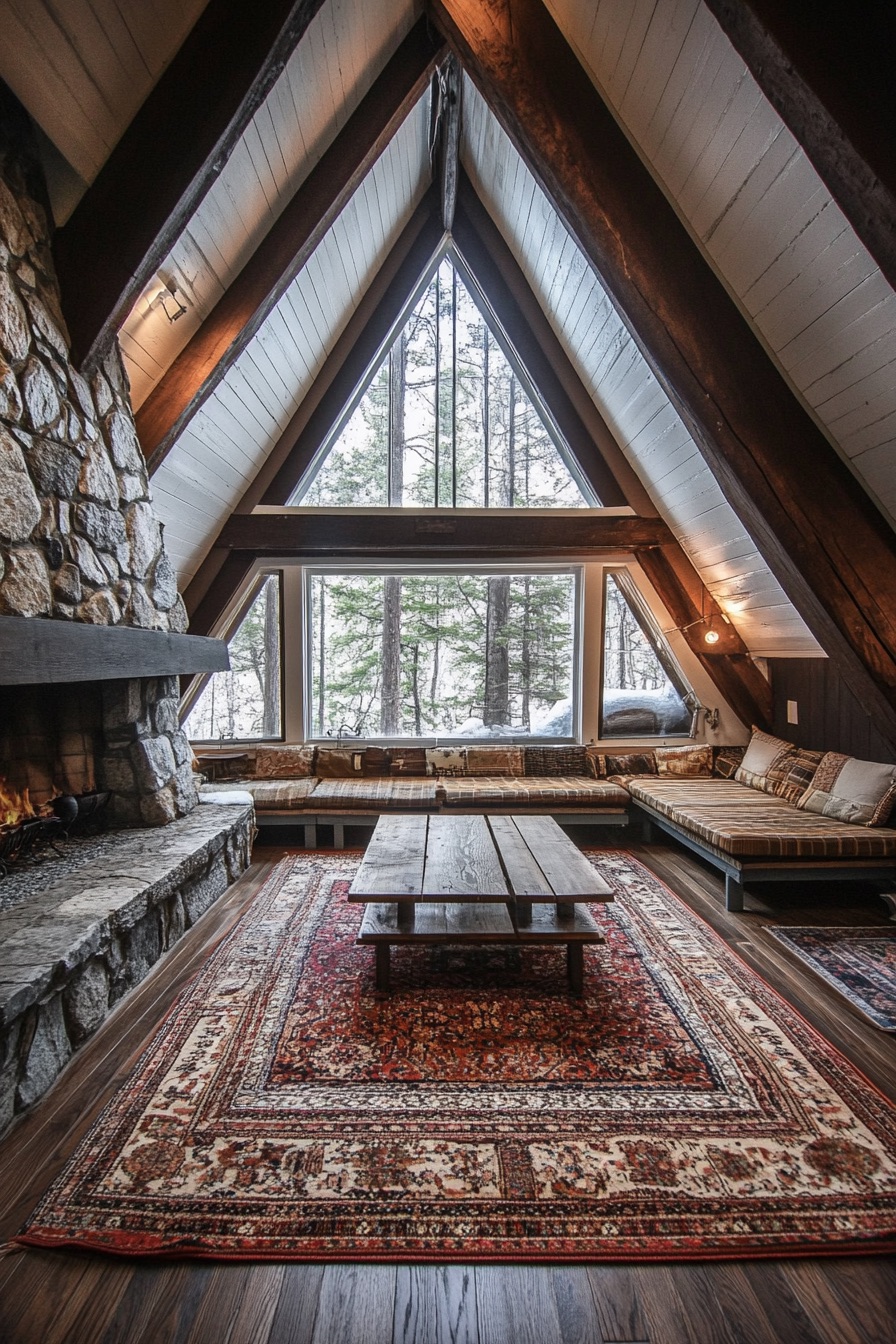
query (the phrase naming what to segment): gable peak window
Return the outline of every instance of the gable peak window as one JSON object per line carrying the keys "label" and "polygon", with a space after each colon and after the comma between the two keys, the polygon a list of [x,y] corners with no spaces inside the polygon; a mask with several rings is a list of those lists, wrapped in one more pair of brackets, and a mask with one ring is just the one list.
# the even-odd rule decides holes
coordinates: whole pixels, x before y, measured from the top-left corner
{"label": "gable peak window", "polygon": [[598,504],[564,442],[475,285],[452,254],[445,254],[424,286],[383,357],[301,481],[289,504],[321,507],[512,508],[590,508]]}

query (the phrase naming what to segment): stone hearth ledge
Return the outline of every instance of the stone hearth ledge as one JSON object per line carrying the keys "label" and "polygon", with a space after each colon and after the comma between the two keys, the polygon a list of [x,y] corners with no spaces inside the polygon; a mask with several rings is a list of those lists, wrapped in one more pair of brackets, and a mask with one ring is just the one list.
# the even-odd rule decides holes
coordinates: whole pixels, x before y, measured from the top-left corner
{"label": "stone hearth ledge", "polygon": [[97,1029],[112,1006],[143,979],[151,967],[222,894],[249,864],[254,818],[252,807],[204,806],[160,829],[113,832],[100,857],[0,915],[0,1132],[49,1088],[75,1049]]}

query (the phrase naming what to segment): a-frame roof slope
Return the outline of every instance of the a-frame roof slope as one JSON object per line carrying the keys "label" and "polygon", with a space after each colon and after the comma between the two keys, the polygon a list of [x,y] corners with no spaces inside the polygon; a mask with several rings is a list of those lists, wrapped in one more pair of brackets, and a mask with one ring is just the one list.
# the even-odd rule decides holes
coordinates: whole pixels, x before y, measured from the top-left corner
{"label": "a-frame roof slope", "polygon": [[[890,687],[892,604],[892,548],[858,500],[874,499],[892,525],[896,508],[896,303],[891,288],[801,149],[702,0],[601,0],[589,7],[566,0],[431,0],[426,14],[453,39],[480,91],[467,94],[462,147],[463,164],[586,389],[647,492],[754,654],[806,654],[823,644],[860,689],[863,667],[872,686]],[[819,600],[800,576],[797,536],[785,538],[733,479],[705,415],[683,404],[628,311],[626,328],[597,276],[603,259],[588,252],[562,180],[552,187],[532,156],[531,125],[511,141],[494,118],[508,115],[500,65],[488,66],[501,45],[524,93],[527,29],[541,25],[547,9],[691,238],[693,254],[721,282],[816,435],[803,467],[808,481],[831,444],[866,492],[842,491],[873,536],[870,578],[854,562],[855,528],[829,566],[836,581],[853,592],[860,618],[827,628]],[[202,408],[188,420],[155,478],[157,504],[185,585],[310,390],[430,182],[427,99],[422,101],[323,237],[265,323]],[[138,405],[145,401],[346,123],[424,8],[411,0],[326,1],[306,7],[302,39],[240,138],[214,186],[185,225],[163,268],[125,323],[122,339]],[[187,300],[187,315],[173,326],[150,300],[169,279]],[[62,0],[52,8],[55,31],[77,46],[78,8]],[[695,387],[724,353],[713,349],[714,331],[691,333],[708,357],[697,359]],[[30,108],[39,121],[56,85],[74,83],[54,58],[53,74]],[[119,98],[118,135],[134,109]],[[115,116],[109,116],[102,143],[115,143]],[[157,43],[155,70],[172,54]],[[110,18],[106,40],[114,49],[116,28]]]}

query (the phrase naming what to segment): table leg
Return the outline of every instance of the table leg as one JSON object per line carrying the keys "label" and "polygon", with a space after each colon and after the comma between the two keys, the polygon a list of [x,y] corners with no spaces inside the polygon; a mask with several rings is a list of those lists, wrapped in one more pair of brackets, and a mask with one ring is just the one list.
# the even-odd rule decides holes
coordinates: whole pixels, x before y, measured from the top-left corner
{"label": "table leg", "polygon": [[391,946],[388,942],[375,943],[375,963],[376,989],[383,992],[388,993],[390,988],[390,954]]}
{"label": "table leg", "polygon": [[567,946],[567,953],[568,975],[571,994],[578,996],[582,996],[584,985],[584,959],[583,955],[584,949],[583,944],[578,942],[569,942]]}
{"label": "table leg", "polygon": [[556,902],[556,908],[558,920],[563,921],[573,920],[575,916],[575,902]]}
{"label": "table leg", "polygon": [[531,924],[532,910],[532,902],[518,899],[516,901],[516,909],[517,921],[519,925],[524,926]]}

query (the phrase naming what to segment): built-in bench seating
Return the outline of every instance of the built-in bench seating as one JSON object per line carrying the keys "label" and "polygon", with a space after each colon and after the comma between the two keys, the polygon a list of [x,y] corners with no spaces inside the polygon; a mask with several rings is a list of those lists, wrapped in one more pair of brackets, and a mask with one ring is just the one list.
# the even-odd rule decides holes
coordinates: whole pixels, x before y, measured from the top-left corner
{"label": "built-in bench seating", "polygon": [[[304,824],[306,845],[315,846],[319,824],[332,825],[335,845],[343,845],[345,823],[373,825],[379,815],[390,810],[497,812],[548,812],[562,823],[625,825],[632,815],[702,855],[724,874],[727,909],[742,910],[746,882],[862,879],[890,885],[896,877],[896,829],[884,824],[896,797],[896,765],[855,761],[840,754],[808,751],[754,729],[749,747],[714,748],[704,744],[611,752],[591,747],[480,747],[437,749],[395,749],[259,748],[249,778],[205,785],[202,793],[244,789],[254,798],[259,824]],[[292,778],[256,777],[299,766],[304,773]]]}

